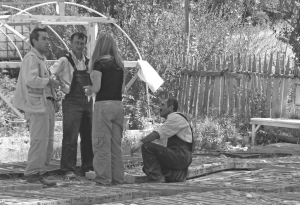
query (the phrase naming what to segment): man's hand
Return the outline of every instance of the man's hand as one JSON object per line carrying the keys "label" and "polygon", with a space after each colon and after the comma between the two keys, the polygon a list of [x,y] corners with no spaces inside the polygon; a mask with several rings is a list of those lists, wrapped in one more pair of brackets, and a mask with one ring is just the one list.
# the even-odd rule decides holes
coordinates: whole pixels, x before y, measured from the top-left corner
{"label": "man's hand", "polygon": [[59,81],[55,80],[50,78],[48,84],[53,87],[56,88],[58,88],[60,84]]}
{"label": "man's hand", "polygon": [[138,141],[138,142],[132,145],[131,148],[131,154],[135,152],[140,148],[142,148],[140,147],[144,144],[140,141]]}
{"label": "man's hand", "polygon": [[93,92],[92,92],[90,88],[92,86],[83,86],[83,87],[85,90],[85,95],[87,96],[91,96]]}

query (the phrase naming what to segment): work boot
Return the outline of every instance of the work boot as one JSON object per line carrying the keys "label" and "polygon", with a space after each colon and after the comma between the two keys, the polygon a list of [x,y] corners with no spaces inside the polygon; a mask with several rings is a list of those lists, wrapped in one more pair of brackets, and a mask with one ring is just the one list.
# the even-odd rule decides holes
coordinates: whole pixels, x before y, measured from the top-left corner
{"label": "work boot", "polygon": [[35,173],[37,174],[31,174],[33,175],[26,176],[26,181],[27,183],[31,183],[42,184],[48,187],[56,186],[57,185],[56,181],[50,180],[48,180],[44,179],[44,176],[39,174],[40,173]]}
{"label": "work boot", "polygon": [[86,172],[94,171],[94,169],[93,168],[85,169],[80,168],[80,169],[77,170],[77,176],[85,177]]}
{"label": "work boot", "polygon": [[188,173],[188,169],[183,169],[185,170],[170,170],[168,175],[165,175],[166,181],[167,183],[176,182],[185,182],[186,180],[186,178]]}

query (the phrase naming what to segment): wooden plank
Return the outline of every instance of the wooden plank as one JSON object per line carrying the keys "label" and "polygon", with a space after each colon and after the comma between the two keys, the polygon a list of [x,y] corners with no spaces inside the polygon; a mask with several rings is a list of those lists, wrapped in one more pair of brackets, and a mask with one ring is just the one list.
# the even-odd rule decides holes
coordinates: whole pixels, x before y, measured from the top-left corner
{"label": "wooden plank", "polygon": [[268,75],[268,70],[267,59],[266,52],[264,58],[264,63],[262,73],[263,73],[262,80],[262,95],[264,100],[261,107],[262,107],[262,110],[261,117],[267,117],[267,112],[266,114],[267,110],[267,80],[270,75]]}
{"label": "wooden plank", "polygon": [[[189,110],[189,100],[191,81],[191,75],[189,75],[188,74],[187,79],[185,86],[185,97],[184,108],[183,112],[187,114],[189,112],[188,108]],[[187,55],[186,60],[186,64],[189,69],[193,69],[192,68],[190,64],[191,62],[189,57]]]}
{"label": "wooden plank", "polygon": [[5,5],[9,5],[13,6],[20,5],[26,5],[39,4],[49,2],[53,2],[53,0],[22,0],[16,1],[6,0],[2,0],[0,3],[0,4]]}
{"label": "wooden plank", "polygon": [[[185,105],[184,107],[186,92],[186,85],[188,77],[188,76],[186,73],[184,76],[183,84],[183,88],[182,92],[183,91],[180,105],[181,107],[181,111],[184,112]],[[186,62],[187,60],[185,56],[183,56],[183,67],[184,69],[188,69],[187,63]]]}
{"label": "wooden plank", "polygon": [[22,114],[14,107],[13,106],[10,102],[1,92],[0,90],[0,98],[2,98],[2,99],[14,112],[19,118],[24,120],[24,115]]}
{"label": "wooden plank", "polygon": [[270,126],[281,127],[293,128],[300,129],[300,120],[293,119],[275,118],[251,118],[251,124],[262,125]]}
{"label": "wooden plank", "polygon": [[[272,105],[271,110],[272,108],[271,117],[275,118],[279,118],[280,116],[280,98],[279,93],[280,83],[280,79],[279,77],[275,77],[274,79],[274,83],[272,95]],[[275,74],[279,74],[280,73],[279,62],[280,61],[279,59],[280,57],[278,52],[277,55],[275,70]]]}
{"label": "wooden plank", "polygon": [[126,93],[130,88],[136,80],[138,77],[138,72],[136,72],[132,79],[131,79],[125,87],[125,89],[124,93]]}
{"label": "wooden plank", "polygon": [[[255,116],[257,111],[257,92],[256,94],[257,88],[257,82],[256,75],[253,75],[252,73],[251,78],[251,116]],[[254,53],[253,57],[253,61],[249,63],[253,64],[252,65],[251,69],[253,74],[255,71],[256,73],[256,57]]]}
{"label": "wooden plank", "polygon": [[[248,70],[247,72],[239,72],[241,73],[233,72],[229,72],[228,70],[224,71],[198,71],[184,70],[181,72],[192,76],[210,77],[216,77],[223,76],[231,78],[241,79],[243,75],[247,75],[249,74]],[[258,73],[255,73],[251,72],[251,74],[256,75],[258,75]],[[288,76],[286,77],[290,77],[292,76]]]}
{"label": "wooden plank", "polygon": [[[244,75],[243,76],[241,84],[241,97],[240,99],[241,103],[240,116],[243,117],[244,117],[247,112],[246,111],[246,106],[248,103],[246,100],[246,91],[247,93],[246,86],[248,76]],[[243,61],[242,71],[246,71],[247,67],[246,56],[245,54]]]}
{"label": "wooden plank", "polygon": [[[209,93],[210,77],[208,76],[207,75],[205,84],[204,97],[202,113],[205,115],[207,114],[208,106],[209,97]],[[204,70],[208,70],[209,72],[211,70],[210,63],[204,67]]]}
{"label": "wooden plank", "polygon": [[[183,77],[182,84],[181,93],[180,93],[181,95],[179,99],[179,107],[182,109],[180,109],[183,113],[184,107],[185,93],[185,89],[187,88],[185,88],[188,75],[186,74],[184,74]],[[182,66],[185,70],[186,66],[186,60],[185,56],[182,55],[181,57],[182,61],[181,60],[182,64]]]}
{"label": "wooden plank", "polygon": [[[209,98],[208,114],[211,114],[213,109],[213,103],[214,89],[215,77],[212,76],[210,82]],[[214,55],[210,60],[210,66],[213,72],[217,71],[216,70],[216,60]]]}
{"label": "wooden plank", "polygon": [[89,23],[87,29],[87,54],[90,58],[92,54],[96,43],[96,39],[98,31],[98,24],[94,23]]}
{"label": "wooden plank", "polygon": [[[235,105],[236,113],[240,114],[241,110],[240,103],[241,96],[240,98],[241,90],[241,79],[236,79],[236,84],[234,89],[235,93],[234,91],[235,99]],[[242,71],[241,64],[241,58],[240,53],[238,53],[237,58],[237,63],[236,72],[240,72]]]}
{"label": "wooden plank", "polygon": [[16,21],[19,22],[32,22],[30,21],[37,22],[42,22],[40,21],[49,22],[65,22],[66,26],[69,22],[85,22],[104,23],[116,23],[116,20],[112,18],[102,17],[96,17],[76,16],[61,16],[41,15],[26,15],[20,14],[22,15],[13,15],[15,16],[8,15],[4,15],[0,16],[0,22],[4,23],[8,23]]}
{"label": "wooden plank", "polygon": [[[228,105],[229,107],[228,114],[231,115],[233,114],[234,102],[234,91],[233,87],[236,83],[234,78],[231,78],[227,77],[227,81],[228,97]],[[230,58],[229,72],[234,72],[235,69],[234,64],[234,55],[232,54]]]}
{"label": "wooden plank", "polygon": [[21,34],[16,30],[14,30],[16,29],[12,27],[7,24],[3,24],[3,26],[17,36],[21,39],[26,43],[29,45],[30,45],[29,38],[30,37],[27,37],[22,34]]}
{"label": "wooden plank", "polygon": [[260,118],[261,117],[262,111],[262,105],[264,98],[264,96],[262,94],[262,81],[261,83],[262,77],[262,69],[261,62],[261,58],[259,55],[258,70],[259,75],[257,77],[257,84],[258,88],[257,86],[258,103],[258,110],[257,114]]}
{"label": "wooden plank", "polygon": [[[2,61],[4,62],[0,62],[0,69],[15,68],[20,68],[22,62],[20,61],[16,62],[10,61]],[[137,61],[124,61],[124,67],[128,68],[131,67],[136,67],[137,65]],[[56,62],[58,60],[47,60],[46,63],[50,63],[52,64]]]}
{"label": "wooden plank", "polygon": [[[251,105],[249,104],[253,102],[252,101],[251,96],[252,96],[250,91],[252,88],[251,83],[252,79],[250,74],[248,78],[247,77],[246,86],[246,104],[247,102],[246,107],[246,115],[247,119],[250,119],[251,116],[252,104]],[[251,72],[251,62],[252,64],[251,58],[251,54],[249,57],[249,61],[247,70],[250,72]]]}
{"label": "wooden plank", "polygon": [[[193,117],[194,113],[193,110],[194,98],[195,92],[196,80],[197,76],[191,76],[191,90],[189,104],[188,113],[192,115]],[[196,65],[196,61],[194,57],[192,57],[191,66],[190,64],[192,71],[195,71],[196,68],[195,63]]]}
{"label": "wooden plank", "polygon": [[[266,113],[266,117],[270,117],[271,115],[271,105],[272,83],[272,79],[268,77],[267,79],[266,94],[267,98],[266,99],[266,108],[267,106]],[[267,73],[270,74],[272,73],[273,54],[274,53],[271,53]]]}
{"label": "wooden plank", "polygon": [[[198,111],[200,114],[204,114],[202,112],[203,108],[203,104],[204,100],[203,96],[204,96],[205,79],[206,79],[205,77],[201,77],[200,80],[200,90],[198,98]],[[199,67],[200,71],[204,71],[205,70],[204,66],[202,62],[200,62],[200,66]]]}
{"label": "wooden plank", "polygon": [[[289,90],[289,81],[291,80],[287,79],[283,79],[283,87],[281,95],[282,96],[281,99],[281,117],[285,117],[287,113],[287,106]],[[287,66],[286,64],[285,70],[285,74],[288,75],[290,71],[290,59],[288,56]],[[284,61],[285,63],[285,60]]]}
{"label": "wooden plank", "polygon": [[[220,84],[221,86],[220,82],[221,84],[220,78],[222,77],[215,77],[215,82],[214,89],[213,93],[214,91],[213,108],[213,115],[219,115],[220,113],[220,93],[221,91]],[[221,69],[221,59],[219,55],[216,60],[216,62],[214,62],[216,65],[216,71],[220,71]]]}
{"label": "wooden plank", "polygon": [[[194,115],[192,116],[196,117],[198,114],[198,104],[199,96],[198,98],[199,93],[199,89],[200,79],[202,77],[197,76],[196,78],[195,87],[194,99],[196,100],[194,100],[193,111]],[[198,60],[196,58],[195,65],[195,70],[198,71],[200,70],[200,68]]]}
{"label": "wooden plank", "polygon": [[57,14],[61,15],[59,16],[64,16],[65,14],[65,5],[64,0],[58,0],[56,4],[56,10]]}
{"label": "wooden plank", "polygon": [[[223,77],[220,77],[221,90],[220,91],[220,113],[221,115],[225,113],[227,110],[227,106],[224,93],[225,91],[225,89],[226,83],[224,75]],[[223,59],[222,70],[225,71],[227,65],[226,61],[226,57],[224,55]]]}

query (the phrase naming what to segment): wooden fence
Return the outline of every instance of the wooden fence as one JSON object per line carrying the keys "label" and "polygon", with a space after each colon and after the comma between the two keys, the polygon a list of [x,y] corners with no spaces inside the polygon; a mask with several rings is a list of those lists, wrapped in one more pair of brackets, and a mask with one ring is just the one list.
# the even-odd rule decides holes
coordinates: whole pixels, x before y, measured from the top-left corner
{"label": "wooden fence", "polygon": [[295,97],[293,97],[296,91],[293,87],[293,82],[299,79],[299,72],[291,67],[291,59],[279,53],[268,56],[266,54],[262,60],[260,57],[253,56],[241,57],[241,55],[232,55],[228,58],[224,57],[214,57],[205,65],[193,58],[187,59],[183,59],[183,66],[186,68],[181,72],[181,76],[177,82],[175,95],[179,101],[180,107],[180,111],[191,114],[193,116],[211,114],[219,115],[222,114],[237,114],[247,118],[254,117],[271,117],[275,118],[287,116],[291,108],[290,104]]}

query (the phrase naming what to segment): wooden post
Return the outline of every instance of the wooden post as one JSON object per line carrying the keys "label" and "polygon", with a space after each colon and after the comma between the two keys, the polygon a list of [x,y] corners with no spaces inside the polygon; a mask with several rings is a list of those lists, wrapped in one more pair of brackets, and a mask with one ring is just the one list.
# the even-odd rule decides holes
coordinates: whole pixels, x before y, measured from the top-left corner
{"label": "wooden post", "polygon": [[20,119],[24,119],[24,115],[22,114],[14,107],[13,106],[7,98],[0,92],[0,99],[2,99],[14,112]]}
{"label": "wooden post", "polygon": [[65,5],[64,0],[57,0],[56,7],[56,12],[58,15],[63,16],[65,15]]}
{"label": "wooden post", "polygon": [[90,57],[91,57],[95,44],[96,39],[98,31],[98,24],[96,23],[89,23],[87,29],[87,56]]}
{"label": "wooden post", "polygon": [[256,138],[255,140],[256,136],[256,131],[255,127],[256,129],[255,124],[252,124],[252,133],[251,140],[251,144],[253,147],[256,143]]}

